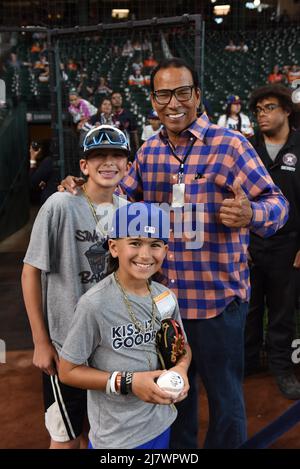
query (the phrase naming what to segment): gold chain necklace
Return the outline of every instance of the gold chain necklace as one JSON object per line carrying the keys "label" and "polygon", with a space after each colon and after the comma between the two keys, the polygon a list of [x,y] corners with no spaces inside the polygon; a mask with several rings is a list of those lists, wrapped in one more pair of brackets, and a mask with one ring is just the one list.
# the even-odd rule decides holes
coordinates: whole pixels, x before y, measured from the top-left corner
{"label": "gold chain necklace", "polygon": [[82,187],[83,193],[84,196],[87,201],[94,219],[96,223],[97,226],[99,221],[98,219],[95,208],[92,202],[87,193],[85,183]]}
{"label": "gold chain necklace", "polygon": [[[147,287],[151,296],[152,304],[151,321],[148,327],[143,327],[140,321],[138,321],[132,309],[130,301],[119,280],[115,271],[114,273],[114,277],[117,284],[123,296],[124,301],[126,305],[129,316],[132,322],[136,328],[139,332],[144,334],[149,331],[154,329],[154,325],[156,318],[156,305],[152,293],[148,280],[147,283]],[[149,370],[153,369],[151,357],[150,352],[146,351],[147,355]]]}
{"label": "gold chain necklace", "polygon": [[149,330],[154,330],[154,325],[156,318],[156,306],[152,293],[148,280],[147,283],[147,287],[149,291],[152,302],[151,322],[150,323],[147,327],[143,327],[141,322],[137,320],[137,319],[132,309],[130,301],[117,276],[116,272],[114,272],[114,277],[117,284],[122,293],[130,318],[132,322],[139,332],[146,334],[144,333],[151,331]]}
{"label": "gold chain necklace", "polygon": [[[85,183],[82,187],[83,193],[84,196],[87,201],[94,219],[96,223],[96,228],[98,233],[100,234],[101,238],[108,238],[109,227],[108,225],[108,229],[104,229],[103,225],[101,222],[101,216],[98,216],[93,203],[87,193]],[[114,202],[113,200],[113,204],[114,206]]]}

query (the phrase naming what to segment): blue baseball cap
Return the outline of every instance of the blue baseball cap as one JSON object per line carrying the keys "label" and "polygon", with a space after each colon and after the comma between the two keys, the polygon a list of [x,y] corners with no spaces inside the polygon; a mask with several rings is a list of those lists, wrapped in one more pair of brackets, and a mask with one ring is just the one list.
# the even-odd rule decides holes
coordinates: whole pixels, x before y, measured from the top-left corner
{"label": "blue baseball cap", "polygon": [[136,202],[127,204],[117,209],[113,217],[112,226],[107,240],[104,241],[103,246],[108,251],[108,239],[115,239],[131,237],[137,237],[159,239],[163,241],[166,245],[168,243],[170,228],[170,216],[168,212],[160,208],[158,204],[142,202]]}
{"label": "blue baseball cap", "polygon": [[241,104],[241,100],[239,96],[235,95],[230,95],[227,100],[227,103],[230,104]]}
{"label": "blue baseball cap", "polygon": [[160,120],[159,119],[159,117],[156,111],[152,110],[148,113],[148,114],[147,118],[150,119]]}

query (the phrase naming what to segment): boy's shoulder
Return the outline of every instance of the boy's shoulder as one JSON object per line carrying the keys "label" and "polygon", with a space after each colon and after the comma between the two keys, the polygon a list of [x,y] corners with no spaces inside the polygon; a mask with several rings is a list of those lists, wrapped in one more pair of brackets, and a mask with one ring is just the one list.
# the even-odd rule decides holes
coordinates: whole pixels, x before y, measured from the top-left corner
{"label": "boy's shoulder", "polygon": [[[109,274],[109,275],[97,283],[86,292],[81,298],[81,299],[85,299],[90,302],[93,302],[98,300],[99,299],[103,304],[103,298],[106,297],[111,297],[112,292],[111,289],[114,288],[113,274]],[[98,295],[101,294],[101,297]]]}
{"label": "boy's shoulder", "polygon": [[53,207],[51,208],[60,207],[60,208],[67,207],[73,205],[75,206],[81,199],[80,195],[76,195],[76,196],[70,193],[65,191],[66,192],[57,192],[51,195],[47,200],[44,205],[45,208],[48,208]]}

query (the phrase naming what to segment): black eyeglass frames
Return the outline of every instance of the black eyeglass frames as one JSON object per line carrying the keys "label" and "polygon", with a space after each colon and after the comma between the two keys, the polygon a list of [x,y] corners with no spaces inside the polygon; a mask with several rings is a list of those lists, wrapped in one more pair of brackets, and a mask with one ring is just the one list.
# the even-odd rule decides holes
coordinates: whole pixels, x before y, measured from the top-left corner
{"label": "black eyeglass frames", "polygon": [[192,92],[195,87],[194,85],[187,85],[185,86],[178,87],[172,90],[170,89],[163,89],[155,91],[152,93],[155,100],[158,104],[169,104],[170,100],[171,101],[173,94],[179,102],[184,102],[190,100],[192,96]]}

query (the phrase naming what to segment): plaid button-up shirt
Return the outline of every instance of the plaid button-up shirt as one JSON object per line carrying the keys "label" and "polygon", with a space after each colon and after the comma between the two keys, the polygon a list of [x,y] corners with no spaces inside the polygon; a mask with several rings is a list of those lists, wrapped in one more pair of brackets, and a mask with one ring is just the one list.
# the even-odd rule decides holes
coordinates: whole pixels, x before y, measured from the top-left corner
{"label": "plaid button-up shirt", "polygon": [[[238,133],[211,124],[205,113],[182,132],[175,150],[170,147],[165,129],[145,142],[139,150],[129,173],[121,185],[130,200],[172,204],[172,187],[178,180],[180,162],[176,157],[183,160],[190,146],[190,151],[184,165],[182,181],[185,185],[185,204],[202,204],[203,209],[202,246],[188,248],[186,237],[174,237],[174,223],[172,226],[168,253],[162,267],[163,281],[177,295],[182,317],[189,319],[211,318],[221,313],[234,297],[239,297],[243,301],[249,301],[249,274],[247,260],[247,250],[250,230],[264,237],[272,236],[288,219],[288,202],[272,180],[255,151],[246,139]],[[222,201],[233,196],[231,188],[236,177],[240,178],[242,187],[251,202],[253,217],[249,228],[228,228],[219,221],[219,212]]]}

